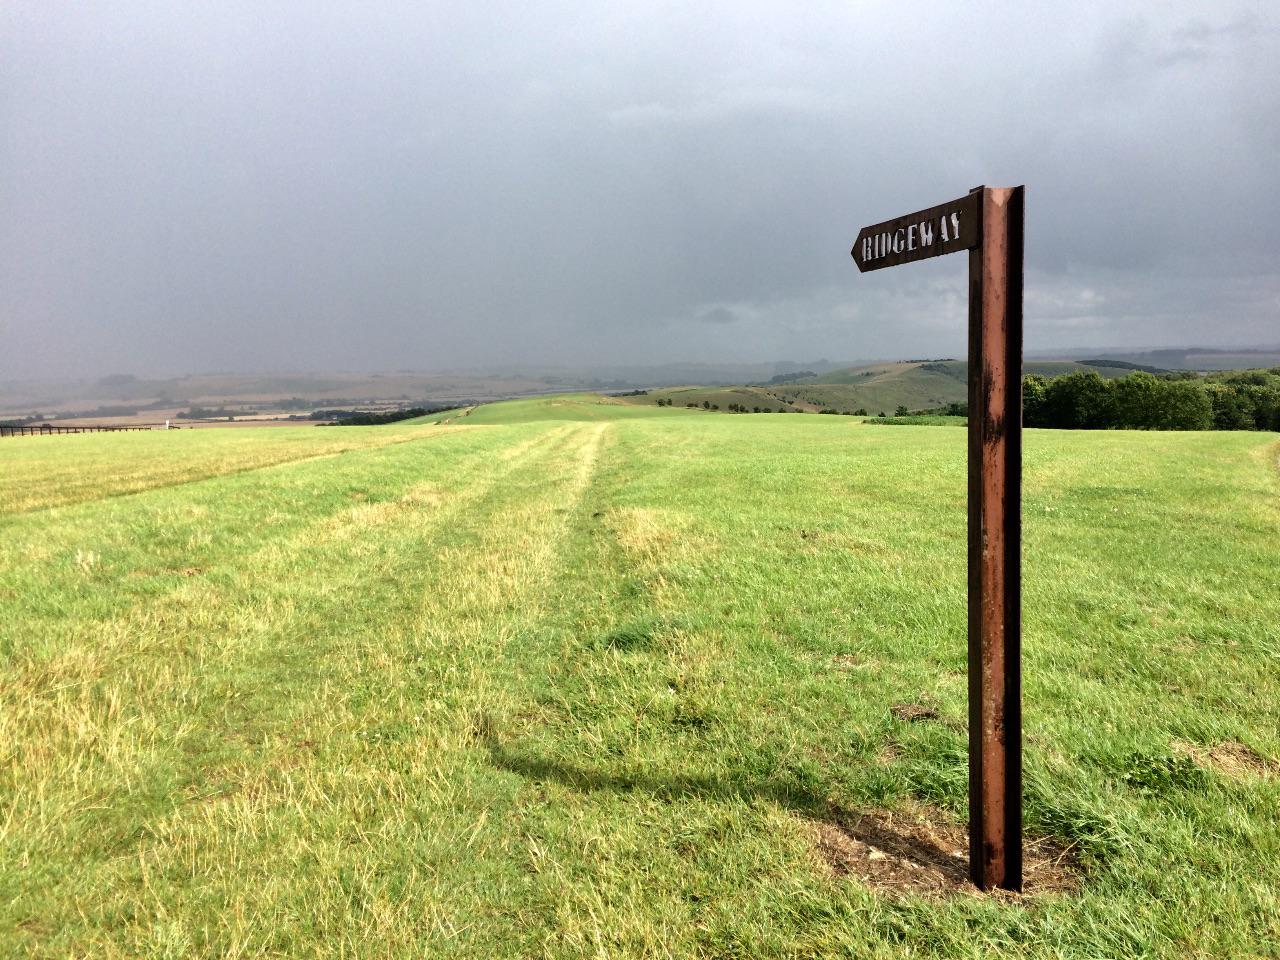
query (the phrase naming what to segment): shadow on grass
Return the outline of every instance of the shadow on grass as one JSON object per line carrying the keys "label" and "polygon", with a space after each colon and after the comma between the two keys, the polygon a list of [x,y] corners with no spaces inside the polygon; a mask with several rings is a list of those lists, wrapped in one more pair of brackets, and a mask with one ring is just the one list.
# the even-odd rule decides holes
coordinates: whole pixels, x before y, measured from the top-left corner
{"label": "shadow on grass", "polygon": [[791,811],[805,819],[834,828],[868,848],[881,850],[893,857],[930,866],[942,872],[950,883],[958,886],[968,884],[967,860],[958,860],[927,836],[893,829],[892,819],[876,814],[851,813],[834,805],[827,797],[794,783],[752,782],[731,777],[680,775],[663,776],[634,773],[610,773],[580,765],[523,754],[500,742],[486,721],[477,733],[487,749],[493,766],[535,782],[553,781],[580,792],[644,793],[663,799],[698,799],[734,802],[769,802]]}
{"label": "shadow on grass", "polygon": [[[730,777],[677,775],[659,776],[635,773],[610,773],[576,764],[522,754],[501,743],[485,722],[478,735],[487,748],[493,766],[535,782],[555,781],[579,792],[645,793],[659,798],[773,803],[810,822],[816,829],[816,849],[837,874],[850,874],[880,893],[947,896],[978,893],[968,877],[968,831],[939,808],[921,804],[899,814],[888,810],[847,811],[815,791],[794,783],[741,780]],[[1024,893],[1070,892],[1079,889],[1082,873],[1078,852],[1054,839],[1043,837],[1025,840]],[[992,895],[1007,900],[1022,895],[992,890]]]}
{"label": "shadow on grass", "polygon": [[773,783],[753,783],[731,777],[678,775],[663,776],[634,773],[611,773],[581,765],[529,755],[512,748],[500,740],[489,717],[482,715],[473,729],[473,735],[486,748],[493,766],[533,781],[554,781],[581,792],[605,791],[619,793],[641,792],[667,799],[692,798],[727,800],[767,800],[810,816],[821,816],[831,806],[826,798],[797,784]]}

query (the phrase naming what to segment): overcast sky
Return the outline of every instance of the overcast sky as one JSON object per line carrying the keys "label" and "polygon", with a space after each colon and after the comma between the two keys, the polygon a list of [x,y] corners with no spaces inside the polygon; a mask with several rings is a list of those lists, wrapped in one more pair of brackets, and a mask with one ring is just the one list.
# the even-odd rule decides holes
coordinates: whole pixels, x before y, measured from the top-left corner
{"label": "overcast sky", "polygon": [[1027,349],[1280,343],[1280,3],[1212,3],[659,3],[183,2],[4,0],[0,4],[0,377],[323,369],[438,369],[519,363],[598,364],[959,355],[964,349],[966,263],[962,254],[860,276],[848,253],[860,226],[957,197],[973,186],[1027,184]]}

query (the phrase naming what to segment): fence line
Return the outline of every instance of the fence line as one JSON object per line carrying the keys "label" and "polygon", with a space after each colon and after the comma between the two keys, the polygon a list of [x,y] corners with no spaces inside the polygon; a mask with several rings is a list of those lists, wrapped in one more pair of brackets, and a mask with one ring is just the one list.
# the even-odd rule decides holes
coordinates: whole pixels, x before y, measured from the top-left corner
{"label": "fence line", "polygon": [[[106,432],[137,431],[149,431],[157,429],[167,429],[157,425],[125,426],[96,425],[76,426],[60,426],[48,424],[36,425],[0,425],[0,437],[9,436],[28,436]],[[168,429],[179,429],[176,427],[169,427]]]}

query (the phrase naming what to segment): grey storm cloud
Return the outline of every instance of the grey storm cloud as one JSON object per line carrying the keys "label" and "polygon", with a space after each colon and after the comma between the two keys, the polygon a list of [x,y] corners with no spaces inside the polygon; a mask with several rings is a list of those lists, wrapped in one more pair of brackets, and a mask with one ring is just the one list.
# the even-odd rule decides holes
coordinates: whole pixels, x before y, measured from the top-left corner
{"label": "grey storm cloud", "polygon": [[705,323],[721,325],[727,325],[737,323],[740,319],[737,313],[730,309],[722,306],[708,309],[698,315],[698,319]]}
{"label": "grey storm cloud", "polygon": [[1280,12],[1264,3],[901,4],[539,4],[74,2],[15,0],[0,9],[0,376],[324,368],[441,368],[530,362],[563,364],[883,357],[961,352],[964,341],[964,263],[955,256],[861,277],[847,254],[859,226],[956,197],[976,184],[1027,184],[1027,349],[1256,344],[1280,342],[1280,186]]}

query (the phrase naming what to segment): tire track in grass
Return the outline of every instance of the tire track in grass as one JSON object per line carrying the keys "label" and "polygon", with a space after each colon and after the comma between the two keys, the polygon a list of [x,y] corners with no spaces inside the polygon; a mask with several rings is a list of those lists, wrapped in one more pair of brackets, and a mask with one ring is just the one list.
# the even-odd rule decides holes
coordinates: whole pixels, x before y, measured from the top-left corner
{"label": "tire track in grass", "polygon": [[[182,491],[151,491],[126,504],[120,500],[71,508],[51,522],[50,518],[24,518],[25,531],[6,533],[0,558],[0,591],[19,613],[0,623],[0,657],[34,657],[67,647],[69,623],[84,631],[143,608],[160,616],[190,590],[190,578],[200,581],[258,567],[272,552],[300,550],[322,538],[326,528],[356,527],[390,511],[400,498],[426,496],[433,484],[414,481],[414,451],[381,449],[318,476],[315,467],[290,463],[268,473],[257,471],[252,476],[218,477]],[[445,462],[452,468],[433,485],[444,489],[447,481],[456,484],[496,454],[475,435],[455,434],[458,442],[441,448],[429,466],[438,472]],[[543,431],[496,453],[503,462],[517,457],[533,445],[546,442],[552,434]]]}
{"label": "tire track in grass", "polygon": [[[412,512],[419,522],[445,523],[450,512],[461,511],[487,494],[506,472],[520,469],[526,459],[556,442],[566,431],[545,431],[498,454],[505,469],[482,482],[466,472],[482,469],[490,455],[487,451],[468,457],[458,475],[459,491],[442,491],[435,482],[413,485],[394,500],[351,506],[335,514],[319,517],[285,540],[269,542],[247,556],[227,560],[204,575],[179,584],[155,602],[133,605],[114,616],[54,622],[43,639],[59,644],[43,658],[33,629],[24,645],[6,665],[7,687],[23,692],[30,701],[108,679],[142,655],[165,652],[200,657],[212,631],[216,635],[224,605],[252,592],[264,578],[286,579],[291,574],[307,575],[310,571],[296,569],[300,561],[338,546],[355,557],[367,554],[369,537]],[[264,609],[259,618],[269,622],[274,609]]]}
{"label": "tire track in grass", "polygon": [[525,477],[522,489],[507,490],[442,550],[440,556],[454,573],[447,589],[424,595],[401,664],[384,648],[383,672],[409,676],[399,696],[378,712],[385,716],[411,711],[434,719],[434,737],[405,742],[406,760],[421,772],[407,801],[430,825],[420,833],[416,856],[406,857],[399,844],[387,843],[378,856],[423,871],[416,894],[406,902],[389,902],[375,926],[362,930],[361,937],[427,951],[430,956],[529,956],[540,936],[527,917],[517,917],[520,899],[535,878],[526,867],[530,853],[516,824],[506,819],[520,784],[492,769],[484,739],[489,717],[513,711],[520,703],[507,667],[559,617],[559,580],[568,552],[576,547],[573,534],[612,424],[575,424],[572,439],[550,475]]}
{"label": "tire track in grass", "polygon": [[485,743],[488,764],[519,779],[518,824],[539,880],[527,892],[522,913],[539,921],[527,934],[527,950],[511,947],[506,954],[656,956],[680,954],[675,946],[700,919],[689,894],[700,883],[686,855],[673,852],[673,842],[739,818],[738,801],[711,804],[682,794],[710,783],[703,724],[715,725],[716,702],[734,698],[716,664],[721,651],[689,605],[689,588],[700,566],[713,563],[721,545],[680,500],[653,498],[646,488],[651,472],[696,451],[681,435],[673,438],[637,426],[620,434],[574,522],[573,540],[552,600],[555,629],[544,631],[532,649],[512,650],[507,660],[508,702],[497,706]]}
{"label": "tire track in grass", "polygon": [[[562,503],[581,495],[605,425],[546,432],[523,453],[495,466],[468,494],[440,504],[427,515],[411,503],[397,523],[380,517],[381,541],[371,545],[365,516],[359,536],[332,536],[309,556],[306,582],[289,586],[279,580],[290,571],[287,551],[268,558],[230,589],[195,583],[173,616],[117,630],[110,641],[125,653],[131,642],[140,652],[116,659],[116,672],[5,713],[6,741],[28,746],[22,769],[6,791],[23,814],[19,830],[6,833],[7,862],[46,863],[23,883],[10,916],[21,923],[25,914],[57,915],[79,931],[78,945],[95,944],[105,955],[132,950],[107,929],[127,911],[154,916],[160,905],[117,899],[147,877],[170,876],[168,911],[179,917],[190,903],[177,892],[199,884],[185,865],[202,858],[206,874],[230,884],[235,871],[256,871],[269,890],[283,864],[264,871],[253,850],[276,813],[288,819],[327,799],[352,766],[308,755],[319,743],[341,739],[347,749],[385,704],[368,700],[396,690],[404,649],[420,631],[426,642],[412,647],[415,657],[451,642],[484,646],[509,634],[488,629],[492,614],[517,618],[530,591],[551,572],[552,540],[564,526]],[[250,890],[218,888],[217,898],[235,900],[233,915],[246,918],[238,936],[262,936],[265,929],[249,919],[262,905]],[[310,842],[296,835],[300,885],[280,895],[309,902],[318,878],[305,874]],[[385,800],[398,775],[367,756],[359,776]],[[551,467],[568,458],[577,465],[566,478]],[[391,586],[361,589],[378,576],[391,578]],[[331,902],[319,920],[344,916]],[[355,810],[331,810],[340,826]],[[446,671],[439,681],[454,684],[459,676]],[[500,508],[506,532],[492,523]]]}
{"label": "tire track in grass", "polygon": [[[366,451],[441,437],[451,431],[420,427],[415,433],[317,441],[305,451],[299,451],[282,441],[277,449],[267,446],[275,437],[262,437],[264,459],[246,462],[234,460],[220,469],[208,466],[175,476],[158,473],[103,474],[90,472],[91,480],[84,479],[83,461],[73,461],[75,471],[50,472],[57,464],[28,457],[25,470],[11,468],[10,475],[0,487],[0,528],[11,518],[30,513],[121,497],[274,467],[334,458],[347,453]],[[87,443],[104,438],[127,443],[136,436],[84,435]],[[145,465],[157,470],[174,465],[172,461],[162,460]],[[40,450],[69,456],[72,450],[52,448]],[[108,485],[104,487],[88,487],[88,483]]]}
{"label": "tire track in grass", "polygon": [[[105,622],[63,623],[63,663],[42,664],[52,676],[43,682],[24,673],[25,662],[9,663],[6,691],[26,690],[29,699],[106,679],[142,654],[178,649],[179,653],[193,653],[183,645],[207,646],[207,632],[215,628],[224,609],[234,607],[237,596],[255,588],[255,579],[281,578],[292,557],[312,549],[312,541],[354,541],[342,531],[356,529],[372,532],[364,507],[356,506],[335,517],[322,517],[281,545],[270,543],[248,558],[226,564],[238,582],[214,584],[206,580],[184,584],[164,595],[164,602],[135,608]],[[561,431],[546,431],[498,455],[497,459],[503,466],[482,483],[473,475],[462,481],[453,511],[459,511],[485,494],[502,474],[522,467],[522,460],[551,443]],[[87,672],[69,668],[66,659],[102,660]],[[408,510],[422,506],[412,492],[395,502]],[[486,454],[482,452],[470,458],[472,471],[485,469]],[[357,553],[361,544],[346,543],[342,549]],[[12,722],[19,712],[5,709],[4,718]],[[19,736],[5,736],[0,742],[22,742]]]}
{"label": "tire track in grass", "polygon": [[[459,892],[495,880],[482,832],[492,772],[476,761],[475,720],[505,693],[489,678],[494,662],[545,615],[545,592],[556,572],[559,552],[573,509],[589,483],[605,426],[573,427],[565,442],[536,464],[512,474],[428,544],[423,551],[449,572],[440,588],[417,595],[414,619],[390,636],[372,633],[332,648],[323,662],[335,682],[323,715],[332,740],[348,746],[339,774],[332,762],[277,785],[270,797],[253,797],[241,790],[222,805],[201,807],[235,835],[234,844],[256,842],[255,819],[244,805],[270,803],[291,806],[300,794],[310,806],[306,852],[318,863],[340,862],[358,881],[362,909],[350,912],[351,889],[324,881],[325,873],[307,877],[299,887],[273,882],[289,863],[254,863],[249,869],[273,891],[267,899],[240,900],[228,912],[237,917],[234,938],[262,947],[260,931],[282,925],[317,931],[322,942],[420,949],[427,932],[430,956],[469,943],[476,915],[456,908]],[[361,852],[351,857],[342,824],[361,822]],[[474,903],[480,911],[502,907],[483,895]],[[446,878],[460,858],[467,860],[462,877]]]}

